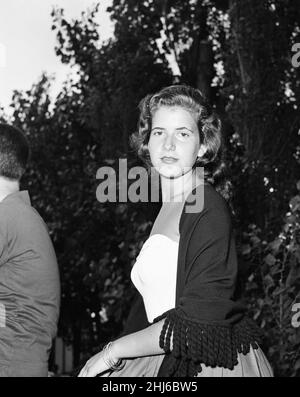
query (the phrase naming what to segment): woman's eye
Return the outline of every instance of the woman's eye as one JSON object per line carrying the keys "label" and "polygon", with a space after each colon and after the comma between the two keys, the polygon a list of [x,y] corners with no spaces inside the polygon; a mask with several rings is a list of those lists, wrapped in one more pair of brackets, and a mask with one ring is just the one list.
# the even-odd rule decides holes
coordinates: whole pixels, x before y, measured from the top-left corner
{"label": "woman's eye", "polygon": [[161,135],[162,133],[162,131],[156,130],[154,131],[152,131],[152,135]]}
{"label": "woman's eye", "polygon": [[179,133],[180,137],[186,138],[189,137],[189,134],[185,132],[181,132]]}

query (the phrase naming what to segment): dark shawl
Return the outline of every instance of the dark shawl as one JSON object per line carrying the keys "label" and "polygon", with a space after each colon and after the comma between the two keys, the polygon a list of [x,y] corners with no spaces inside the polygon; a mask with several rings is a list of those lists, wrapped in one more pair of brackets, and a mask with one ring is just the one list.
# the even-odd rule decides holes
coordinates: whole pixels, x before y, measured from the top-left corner
{"label": "dark shawl", "polygon": [[[204,184],[204,206],[202,210],[196,213],[189,213],[185,211],[186,203],[181,216],[179,226],[180,236],[178,258],[176,293],[176,307],[156,318],[154,322],[165,319],[160,338],[160,347],[164,349],[166,354],[157,376],[192,377],[201,371],[201,363],[213,367],[218,366],[231,369],[238,363],[237,352],[248,354],[251,345],[255,349],[260,342],[261,332],[254,322],[246,316],[246,306],[240,302],[234,300],[238,267],[236,251],[229,210],[227,203],[215,190],[211,185]],[[134,309],[140,313],[140,322],[133,327],[126,327],[132,332],[136,331],[149,325],[142,300],[140,296]],[[173,333],[173,349],[170,351],[170,341]],[[197,190],[203,188],[198,186]]]}

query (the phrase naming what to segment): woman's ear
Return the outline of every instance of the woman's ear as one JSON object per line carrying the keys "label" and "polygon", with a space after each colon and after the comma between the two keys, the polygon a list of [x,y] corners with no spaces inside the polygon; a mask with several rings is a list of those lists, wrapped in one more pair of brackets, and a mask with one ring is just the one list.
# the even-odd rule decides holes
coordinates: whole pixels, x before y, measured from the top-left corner
{"label": "woman's ear", "polygon": [[207,150],[207,147],[203,144],[201,144],[198,152],[197,157],[201,157],[199,158],[203,157]]}

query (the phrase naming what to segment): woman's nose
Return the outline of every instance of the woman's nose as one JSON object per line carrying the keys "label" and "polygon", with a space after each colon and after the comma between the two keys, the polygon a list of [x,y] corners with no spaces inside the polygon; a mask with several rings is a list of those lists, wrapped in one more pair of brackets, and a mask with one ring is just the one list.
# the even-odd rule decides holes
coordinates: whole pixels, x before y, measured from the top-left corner
{"label": "woman's nose", "polygon": [[164,143],[164,146],[166,150],[175,150],[175,144],[172,136],[167,136]]}

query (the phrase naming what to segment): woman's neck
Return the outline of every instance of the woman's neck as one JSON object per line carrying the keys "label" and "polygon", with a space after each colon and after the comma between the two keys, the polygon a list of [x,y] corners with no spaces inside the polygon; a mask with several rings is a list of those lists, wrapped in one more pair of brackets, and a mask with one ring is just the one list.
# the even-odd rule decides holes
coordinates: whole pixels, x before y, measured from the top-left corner
{"label": "woman's neck", "polygon": [[161,177],[162,199],[163,202],[180,202],[185,201],[188,195],[190,194],[194,187],[204,183],[202,176],[202,174],[192,169],[186,173],[179,177],[173,179],[169,178]]}
{"label": "woman's neck", "polygon": [[0,177],[0,202],[4,200],[7,196],[18,191],[19,191],[19,183],[18,181],[10,180],[1,176]]}

